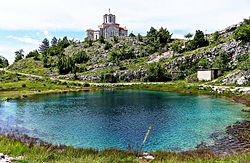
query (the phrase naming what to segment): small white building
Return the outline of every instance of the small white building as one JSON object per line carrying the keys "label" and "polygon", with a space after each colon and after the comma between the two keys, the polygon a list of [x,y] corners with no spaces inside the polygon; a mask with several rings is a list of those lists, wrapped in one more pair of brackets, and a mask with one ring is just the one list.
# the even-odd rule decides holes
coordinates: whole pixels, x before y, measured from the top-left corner
{"label": "small white building", "polygon": [[201,81],[210,81],[214,79],[218,78],[221,73],[222,72],[218,69],[214,68],[212,69],[206,70],[204,69],[198,70],[197,75],[198,80]]}

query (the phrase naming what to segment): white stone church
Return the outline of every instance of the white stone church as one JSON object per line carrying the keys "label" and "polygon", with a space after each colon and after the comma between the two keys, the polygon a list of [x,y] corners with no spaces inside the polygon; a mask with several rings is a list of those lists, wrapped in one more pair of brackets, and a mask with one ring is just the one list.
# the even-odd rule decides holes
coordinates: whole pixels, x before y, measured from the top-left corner
{"label": "white stone church", "polygon": [[110,13],[110,11],[109,10],[109,14],[105,14],[103,17],[103,21],[102,25],[98,26],[100,28],[97,30],[89,29],[85,32],[87,32],[87,36],[89,40],[98,40],[101,34],[102,35],[106,38],[117,36],[126,36],[128,35],[128,31],[126,27],[120,27],[120,24],[116,23],[116,16]]}

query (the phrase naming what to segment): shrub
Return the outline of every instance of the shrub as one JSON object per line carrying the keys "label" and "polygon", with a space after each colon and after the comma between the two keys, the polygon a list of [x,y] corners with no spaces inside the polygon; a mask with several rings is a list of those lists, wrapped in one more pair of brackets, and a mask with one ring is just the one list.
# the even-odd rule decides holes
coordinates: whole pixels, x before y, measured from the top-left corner
{"label": "shrub", "polygon": [[185,80],[190,83],[194,82],[198,82],[197,73],[194,73],[194,74],[187,76]]}
{"label": "shrub", "polygon": [[38,58],[39,54],[40,53],[36,50],[29,52],[26,56],[26,58],[30,58],[33,57]]}
{"label": "shrub", "polygon": [[119,40],[118,36],[114,36],[114,42],[115,44],[119,42]]}
{"label": "shrub", "polygon": [[213,33],[212,37],[213,35],[212,43],[217,44],[220,42],[220,36],[218,31],[217,31],[214,33]]}
{"label": "shrub", "polygon": [[239,69],[242,70],[249,71],[250,69],[250,59],[247,60],[239,65]]}
{"label": "shrub", "polygon": [[202,68],[207,69],[211,67],[210,64],[209,60],[207,59],[209,58],[203,58],[198,62],[198,66]]}
{"label": "shrub", "polygon": [[23,89],[25,86],[26,88],[26,84],[22,84]]}
{"label": "shrub", "polygon": [[250,40],[250,25],[244,25],[246,24],[242,25],[235,30],[233,34],[234,39],[238,40],[242,40],[244,42],[249,42]]}
{"label": "shrub", "polygon": [[103,44],[105,43],[105,39],[103,35],[100,35],[99,40],[100,43]]}
{"label": "shrub", "polygon": [[195,50],[195,49],[203,47],[209,45],[209,43],[205,38],[205,36],[203,32],[199,30],[197,30],[195,34],[194,39],[190,41],[187,47],[188,50]]}
{"label": "shrub", "polygon": [[90,84],[89,83],[85,83],[84,82],[83,87],[90,87]]}
{"label": "shrub", "polygon": [[87,54],[85,53],[87,52],[82,51],[78,52],[78,53],[74,55],[74,59],[75,63],[76,63],[80,64],[89,60],[89,58]]}
{"label": "shrub", "polygon": [[225,52],[220,52],[218,57],[215,58],[215,60],[214,67],[217,68],[221,69],[222,70],[228,70],[228,64],[230,60],[230,56]]}
{"label": "shrub", "polygon": [[160,63],[153,63],[149,65],[147,69],[146,76],[146,80],[150,82],[160,82],[167,81],[171,80],[171,78],[169,74],[167,73],[166,69],[161,66]]}
{"label": "shrub", "polygon": [[140,42],[144,41],[143,40],[143,38],[141,34],[139,33],[137,37],[137,40]]}
{"label": "shrub", "polygon": [[0,57],[0,68],[4,68],[8,66],[9,64],[7,59],[1,56]]}
{"label": "shrub", "polygon": [[108,49],[112,48],[112,44],[108,42],[106,42],[104,48],[106,50],[110,50]]}

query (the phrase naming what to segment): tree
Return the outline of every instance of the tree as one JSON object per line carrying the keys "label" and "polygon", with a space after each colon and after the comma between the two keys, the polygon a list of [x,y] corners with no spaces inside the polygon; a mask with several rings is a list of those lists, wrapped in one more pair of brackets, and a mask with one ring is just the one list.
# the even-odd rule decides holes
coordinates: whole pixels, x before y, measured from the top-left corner
{"label": "tree", "polygon": [[106,41],[104,48],[104,50],[110,50],[108,49],[112,48],[112,44],[110,42]]}
{"label": "tree", "polygon": [[23,59],[24,55],[24,51],[25,50],[21,49],[15,52],[15,61],[13,62],[17,62],[22,59]]}
{"label": "tree", "polygon": [[203,32],[199,30],[196,30],[196,32],[193,40],[189,41],[191,42],[189,43],[187,48],[189,49],[187,50],[192,50],[203,47],[209,45],[209,43],[205,38],[205,36]]}
{"label": "tree", "polygon": [[136,37],[134,33],[133,35],[132,31],[129,35],[129,37]]}
{"label": "tree", "polygon": [[101,44],[104,44],[105,43],[105,39],[103,35],[100,35],[99,40]]}
{"label": "tree", "polygon": [[39,56],[39,52],[36,50],[29,52],[26,56],[26,58],[31,58],[32,57],[37,58]]}
{"label": "tree", "polygon": [[175,52],[180,53],[182,50],[182,44],[178,41],[174,41],[176,42],[173,42],[171,46],[171,50],[173,50]]}
{"label": "tree", "polygon": [[2,56],[0,56],[0,68],[4,68],[8,66],[9,66],[8,60]]}
{"label": "tree", "polygon": [[213,43],[217,44],[218,43],[220,42],[220,36],[218,31],[214,32],[216,33],[213,33],[212,37],[213,35]]}
{"label": "tree", "polygon": [[42,43],[39,47],[39,51],[40,53],[44,53],[50,46],[49,47],[49,42],[47,38],[45,38],[42,42]]}
{"label": "tree", "polygon": [[56,37],[53,37],[51,41],[51,45],[52,47],[56,45],[57,45],[58,41]]}
{"label": "tree", "polygon": [[226,71],[224,70],[228,70],[228,66],[227,66],[230,60],[230,59],[229,55],[225,52],[220,52],[218,57],[215,58],[215,60],[214,67],[217,68],[221,68],[219,69]]}
{"label": "tree", "polygon": [[147,33],[147,37],[157,37],[158,31],[153,27],[151,27],[149,31]]}
{"label": "tree", "polygon": [[160,43],[164,45],[170,41],[172,34],[170,34],[170,32],[165,28],[161,27],[157,33],[157,37],[159,37],[159,39]]}
{"label": "tree", "polygon": [[194,36],[192,35],[194,34],[188,33],[185,35],[184,36],[185,38],[189,40],[190,39]]}
{"label": "tree", "polygon": [[87,52],[82,51],[78,52],[78,53],[74,55],[74,59],[75,63],[81,64],[82,63],[88,61],[89,58],[87,54],[85,53]]}
{"label": "tree", "polygon": [[162,82],[171,80],[171,78],[169,74],[167,73],[166,69],[161,66],[160,63],[155,62],[155,63],[150,64],[147,69],[146,76],[146,80],[150,82]]}
{"label": "tree", "polygon": [[143,41],[143,38],[141,34],[139,33],[137,37],[137,40],[141,42]]}
{"label": "tree", "polygon": [[68,47],[70,44],[70,43],[67,37],[66,36],[60,41],[58,41],[58,45],[63,49]]}
{"label": "tree", "polygon": [[119,40],[118,36],[114,36],[114,42],[115,44],[119,42]]}

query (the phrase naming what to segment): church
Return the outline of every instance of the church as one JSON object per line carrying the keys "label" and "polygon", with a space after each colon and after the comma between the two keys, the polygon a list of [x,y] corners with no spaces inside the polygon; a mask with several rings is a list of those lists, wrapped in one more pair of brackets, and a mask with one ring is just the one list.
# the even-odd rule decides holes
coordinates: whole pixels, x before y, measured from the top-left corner
{"label": "church", "polygon": [[106,38],[117,36],[126,36],[128,35],[128,31],[126,27],[120,27],[120,24],[116,23],[116,16],[110,13],[110,9],[109,12],[109,14],[105,14],[103,17],[103,21],[102,25],[100,25],[98,30],[89,29],[85,32],[87,32],[87,36],[89,40],[98,40],[101,35],[103,35],[105,39]]}

